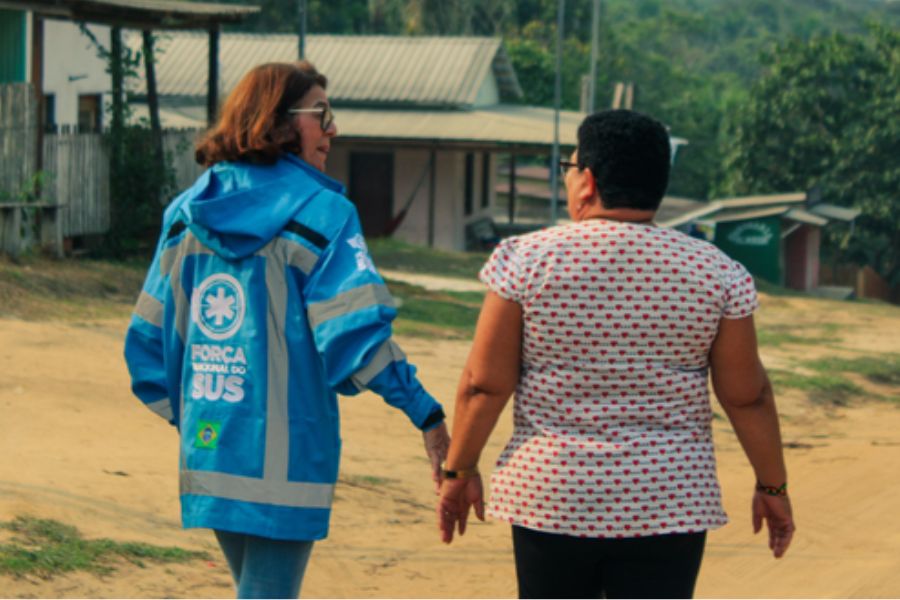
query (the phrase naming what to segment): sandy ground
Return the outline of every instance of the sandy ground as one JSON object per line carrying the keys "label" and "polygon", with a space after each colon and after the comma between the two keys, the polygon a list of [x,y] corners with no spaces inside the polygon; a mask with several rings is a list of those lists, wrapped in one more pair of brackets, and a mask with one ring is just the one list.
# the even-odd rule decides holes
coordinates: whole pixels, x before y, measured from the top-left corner
{"label": "sandy ground", "polygon": [[[120,566],[113,575],[72,574],[49,579],[0,577],[0,597],[234,597],[228,572],[209,531],[180,529],[177,497],[175,432],[131,397],[121,351],[125,320],[78,323],[39,323],[0,319],[0,522],[21,514],[54,518],[76,526],[88,537],[106,537],[207,550],[213,559],[176,565]],[[900,410],[897,403],[869,401],[841,408],[814,406],[799,392],[779,393],[794,504],[799,530],[788,556],[777,562],[769,556],[763,536],[752,536],[748,504],[754,478],[726,422],[715,420],[720,474],[731,524],[711,533],[697,588],[698,597],[900,597]],[[498,522],[478,524],[451,546],[440,545],[433,515],[434,498],[420,436],[401,415],[370,394],[342,400],[344,452],[330,538],[316,546],[304,586],[304,597],[514,597],[516,593],[508,526]],[[765,324],[834,322],[840,325],[841,345],[776,348],[764,357],[768,363],[786,364],[797,351],[805,358],[832,353],[900,352],[900,310],[888,306],[848,312],[839,303],[767,297],[760,317]],[[409,339],[400,342],[421,371],[425,384],[452,410],[452,393],[467,350],[467,343]],[[481,462],[488,471],[511,429],[509,414],[504,416]],[[875,390],[896,397],[897,388]]]}

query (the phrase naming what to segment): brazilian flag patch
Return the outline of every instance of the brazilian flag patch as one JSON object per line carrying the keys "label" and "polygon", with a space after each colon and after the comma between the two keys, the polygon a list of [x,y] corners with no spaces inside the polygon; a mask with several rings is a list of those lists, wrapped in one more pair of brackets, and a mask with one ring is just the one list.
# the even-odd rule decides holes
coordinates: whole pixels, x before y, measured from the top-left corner
{"label": "brazilian flag patch", "polygon": [[220,433],[221,424],[219,422],[205,421],[199,421],[197,425],[197,433],[195,437],[194,444],[194,448],[211,449],[216,449]]}

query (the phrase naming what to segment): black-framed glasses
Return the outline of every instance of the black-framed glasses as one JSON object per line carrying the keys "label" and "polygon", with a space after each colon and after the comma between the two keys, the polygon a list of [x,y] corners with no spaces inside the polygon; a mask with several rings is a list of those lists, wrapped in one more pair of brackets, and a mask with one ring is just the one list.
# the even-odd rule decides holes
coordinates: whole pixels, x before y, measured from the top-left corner
{"label": "black-framed glasses", "polygon": [[288,112],[292,114],[303,113],[320,113],[320,126],[323,131],[327,131],[334,122],[334,114],[330,106],[318,106],[320,107],[304,108],[299,108],[289,109]]}
{"label": "black-framed glasses", "polygon": [[574,162],[564,160],[560,160],[558,164],[560,174],[564,179],[568,170],[572,168],[578,168],[578,164]]}

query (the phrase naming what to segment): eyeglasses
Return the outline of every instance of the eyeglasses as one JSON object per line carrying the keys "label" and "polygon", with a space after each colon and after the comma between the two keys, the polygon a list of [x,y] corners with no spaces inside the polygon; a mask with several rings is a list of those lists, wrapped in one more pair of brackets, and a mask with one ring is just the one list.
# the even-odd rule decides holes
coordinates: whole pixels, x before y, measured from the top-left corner
{"label": "eyeglasses", "polygon": [[568,170],[572,168],[578,168],[578,164],[570,161],[560,160],[558,164],[561,176],[564,178],[566,175]]}
{"label": "eyeglasses", "polygon": [[334,122],[334,114],[332,110],[329,106],[319,106],[321,107],[305,108],[301,108],[289,109],[288,112],[293,114],[302,113],[320,113],[320,126],[323,131],[327,131]]}

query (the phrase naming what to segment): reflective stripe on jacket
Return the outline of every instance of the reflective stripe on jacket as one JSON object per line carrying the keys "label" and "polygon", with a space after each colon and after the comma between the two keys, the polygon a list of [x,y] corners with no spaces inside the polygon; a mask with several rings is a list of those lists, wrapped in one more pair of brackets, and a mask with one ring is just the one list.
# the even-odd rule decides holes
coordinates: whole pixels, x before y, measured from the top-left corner
{"label": "reflective stripe on jacket", "polygon": [[180,481],[183,524],[187,527],[206,527],[282,539],[317,540],[326,537],[340,454],[337,392],[350,395],[369,388],[406,413],[416,427],[425,427],[440,407],[422,387],[400,348],[391,339],[391,321],[397,316],[394,302],[371,262],[353,204],[343,197],[341,186],[292,157],[268,168],[234,164],[216,165],[167,210],[163,234],[127,333],[125,352],[135,395],[151,409],[180,429]]}

